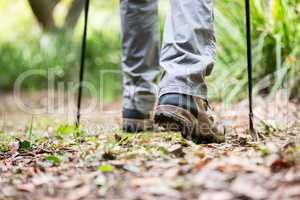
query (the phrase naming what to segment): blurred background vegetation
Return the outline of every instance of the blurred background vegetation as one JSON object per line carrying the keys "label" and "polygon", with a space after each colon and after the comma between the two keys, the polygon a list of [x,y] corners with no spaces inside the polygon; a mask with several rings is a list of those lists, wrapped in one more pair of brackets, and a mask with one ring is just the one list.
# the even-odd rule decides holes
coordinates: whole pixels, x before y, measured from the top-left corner
{"label": "blurred background vegetation", "polygon": [[[84,0],[0,0],[0,91],[8,92],[12,91],[15,81],[20,74],[30,69],[51,69],[57,72],[56,81],[78,81],[79,60],[83,20],[80,16],[83,6]],[[257,86],[254,92],[266,96],[274,96],[286,83],[290,92],[290,97],[299,98],[300,70],[299,64],[300,52],[300,0],[251,0],[252,7],[254,74],[254,79]],[[247,93],[247,77],[245,52],[244,1],[240,0],[224,0],[215,2],[215,22],[218,44],[218,58],[213,75],[209,77],[210,93],[210,99],[217,101],[224,100],[228,102],[244,98]],[[86,79],[91,82],[98,88],[103,81],[105,98],[108,102],[120,98],[122,81],[121,74],[105,76],[103,80],[100,80],[99,70],[120,70],[120,39],[119,16],[119,0],[93,0],[91,7],[88,36],[87,57],[87,70]],[[23,85],[23,89],[29,91],[41,90],[47,88],[47,81],[45,77],[36,76],[29,79]],[[168,9],[168,1],[160,0],[161,30],[163,26],[164,17]]]}

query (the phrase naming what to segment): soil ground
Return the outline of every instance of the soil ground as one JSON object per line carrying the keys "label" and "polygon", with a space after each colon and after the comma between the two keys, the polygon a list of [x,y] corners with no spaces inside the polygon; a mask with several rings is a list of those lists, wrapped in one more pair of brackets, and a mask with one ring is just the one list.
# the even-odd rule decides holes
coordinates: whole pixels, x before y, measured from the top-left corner
{"label": "soil ground", "polygon": [[[79,137],[73,137],[77,131],[72,124],[74,120],[74,106],[66,106],[65,103],[55,105],[55,112],[50,114],[34,115],[21,111],[12,95],[0,96],[1,105],[5,105],[0,110],[1,118],[0,140],[1,144],[0,159],[0,200],[7,200],[11,199],[50,200],[109,199],[177,199],[225,200],[230,199],[300,199],[300,141],[299,137],[300,123],[299,117],[300,105],[286,100],[280,95],[274,99],[270,100],[255,98],[255,116],[256,127],[262,137],[257,141],[253,141],[247,130],[248,124],[246,101],[230,105],[218,104],[214,105],[220,119],[228,126],[226,143],[198,145],[183,139],[179,133],[167,132],[132,134],[123,133],[119,130],[120,124],[120,102],[98,105],[87,114],[83,116],[82,125]],[[43,93],[22,96],[23,101],[33,106],[49,105]],[[69,108],[59,113],[62,104]],[[88,98],[84,103],[97,102]]]}

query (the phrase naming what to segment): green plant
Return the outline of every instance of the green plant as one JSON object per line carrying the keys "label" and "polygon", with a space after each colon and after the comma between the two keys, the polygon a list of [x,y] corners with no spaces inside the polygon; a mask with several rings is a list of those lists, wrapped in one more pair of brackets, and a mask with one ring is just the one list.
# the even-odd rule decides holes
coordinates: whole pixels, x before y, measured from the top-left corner
{"label": "green plant", "polygon": [[114,168],[112,165],[106,164],[104,164],[100,166],[99,169],[100,171],[104,173],[108,173],[113,172]]}
{"label": "green plant", "polygon": [[[300,55],[300,32],[299,19],[300,5],[297,0],[277,0],[271,1],[251,0],[253,36],[254,80],[256,84],[267,76],[269,76],[270,80],[263,88],[256,87],[256,93],[266,93],[272,96],[288,82],[292,96],[297,95],[300,78],[300,71],[299,64],[295,61],[299,59]],[[237,99],[244,98],[247,84],[246,68],[245,47],[246,42],[245,40],[244,1],[234,0],[225,0],[216,2],[216,27],[218,38],[218,61],[211,81],[215,88],[213,92],[212,97],[219,100],[224,99],[228,102]],[[224,88],[224,80],[226,83],[226,88]]]}
{"label": "green plant", "polygon": [[57,166],[62,162],[60,158],[56,155],[47,155],[49,156],[45,156],[44,159],[46,163],[46,165],[51,166]]}
{"label": "green plant", "polygon": [[[300,4],[298,0],[251,0],[253,37],[253,48],[255,93],[264,95],[269,94],[273,95],[283,87],[288,85],[291,97],[295,97],[299,94],[300,74],[300,69],[297,61],[300,57],[300,27],[299,23],[300,17]],[[36,29],[34,20],[24,16],[16,19],[15,27],[4,23],[4,27],[11,28],[1,33],[0,42],[0,86],[1,91],[11,91],[17,78],[24,72],[33,69],[46,70],[50,69],[56,72],[55,79],[56,87],[58,82],[70,82],[77,83],[78,70],[82,29],[80,21],[75,29],[73,37],[65,33],[57,34],[47,34],[31,31]],[[229,102],[239,100],[246,96],[247,78],[245,50],[245,40],[244,1],[238,0],[215,1],[215,23],[218,45],[218,56],[215,68],[212,75],[209,79],[210,97],[213,100]],[[104,96],[104,100],[112,101],[120,98],[122,81],[120,63],[120,45],[118,1],[111,2],[101,1],[93,2],[89,29],[85,80],[89,81]],[[22,88],[27,91],[44,89],[48,87],[47,77],[41,76],[35,76],[25,80]],[[160,27],[163,31],[163,21],[167,6],[163,3],[163,11],[160,20]],[[23,4],[18,3],[18,11],[25,9]],[[260,82],[268,80],[262,88]],[[11,35],[15,35],[14,39],[6,39]],[[2,17],[8,19],[7,12]],[[85,89],[85,95],[98,95],[96,94],[88,94]],[[101,77],[101,73],[106,71],[105,75]]]}

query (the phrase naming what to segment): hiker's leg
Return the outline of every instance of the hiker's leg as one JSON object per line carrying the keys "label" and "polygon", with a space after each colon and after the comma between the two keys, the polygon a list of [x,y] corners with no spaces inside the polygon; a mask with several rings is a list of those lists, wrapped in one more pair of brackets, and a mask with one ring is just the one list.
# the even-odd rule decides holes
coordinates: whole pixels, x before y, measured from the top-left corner
{"label": "hiker's leg", "polygon": [[160,84],[160,96],[169,93],[179,93],[206,98],[207,94],[207,89],[204,78],[211,73],[215,61],[216,45],[213,23],[213,0],[171,0],[171,12],[168,17],[166,22],[162,52],[161,53],[161,65],[164,69],[165,73]]}
{"label": "hiker's leg", "polygon": [[121,11],[122,45],[122,66],[124,74],[124,78],[123,109],[137,110],[146,114],[147,114],[153,110],[157,91],[155,84],[153,82],[159,71],[159,38],[158,15],[158,4],[157,0],[121,0]]}
{"label": "hiker's leg", "polygon": [[160,84],[160,97],[155,115],[155,122],[169,130],[181,131],[183,137],[190,139],[197,143],[225,142],[225,130],[223,126],[215,122],[206,100],[207,96],[207,88],[205,82],[205,77],[211,73],[215,60],[216,49],[215,38],[213,27],[213,0],[171,0],[171,13],[167,19],[164,36],[164,41],[161,56],[161,64],[165,71],[165,73]]}

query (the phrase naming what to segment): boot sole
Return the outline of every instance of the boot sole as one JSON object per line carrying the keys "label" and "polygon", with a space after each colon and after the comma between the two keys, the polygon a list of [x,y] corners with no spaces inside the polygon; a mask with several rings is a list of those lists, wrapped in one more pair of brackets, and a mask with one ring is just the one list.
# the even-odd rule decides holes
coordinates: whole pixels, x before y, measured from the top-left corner
{"label": "boot sole", "polygon": [[190,112],[180,107],[169,105],[161,105],[157,107],[155,117],[155,123],[159,124],[159,126],[163,126],[166,131],[179,131],[185,139],[192,140],[194,143],[199,144],[204,144],[216,142],[218,143],[223,141],[221,140],[217,140],[214,135],[205,134],[201,134],[202,130],[198,121],[194,115]]}
{"label": "boot sole", "polygon": [[192,140],[192,136],[195,129],[197,125],[197,121],[193,114],[186,110],[182,108],[176,106],[168,105],[161,105],[157,107],[155,117],[155,123],[159,124],[159,126],[161,126],[167,131],[177,131],[181,132],[182,136],[187,139]]}

